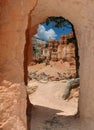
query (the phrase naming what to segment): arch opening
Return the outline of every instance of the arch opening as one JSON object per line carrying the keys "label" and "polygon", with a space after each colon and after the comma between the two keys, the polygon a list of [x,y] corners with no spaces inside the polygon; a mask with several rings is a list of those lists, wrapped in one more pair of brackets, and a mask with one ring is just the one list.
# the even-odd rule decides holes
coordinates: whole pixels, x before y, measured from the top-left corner
{"label": "arch opening", "polygon": [[[74,28],[71,22],[62,17],[55,17],[51,16],[53,17],[48,17],[45,22],[40,23],[37,30],[36,29],[37,34],[32,35],[32,41],[30,41],[30,45],[32,45],[32,51],[31,62],[28,62],[27,66],[28,68],[28,72],[27,70],[28,75],[27,82],[27,90],[31,101],[37,109],[42,110],[42,108],[45,112],[45,108],[50,109],[48,110],[52,109],[61,110],[59,114],[64,116],[65,115],[73,115],[77,114],[78,110],[79,90],[79,63],[78,46]],[[30,34],[29,36],[29,40],[31,40],[31,36]],[[33,33],[30,32],[31,28],[31,26],[29,31],[31,35]],[[74,101],[76,98],[76,104]],[[62,108],[60,107],[65,106]],[[58,115],[57,113],[54,114]]]}

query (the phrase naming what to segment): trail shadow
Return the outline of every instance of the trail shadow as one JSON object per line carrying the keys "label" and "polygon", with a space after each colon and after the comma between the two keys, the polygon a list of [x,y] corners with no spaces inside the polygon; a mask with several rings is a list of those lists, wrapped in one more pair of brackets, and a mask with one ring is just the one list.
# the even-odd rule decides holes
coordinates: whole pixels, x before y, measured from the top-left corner
{"label": "trail shadow", "polygon": [[32,111],[31,122],[31,130],[62,130],[63,127],[64,129],[65,130],[72,130],[70,129],[75,130],[81,130],[77,127],[79,127],[79,118],[78,118],[75,116],[68,116],[58,115],[56,114],[62,112],[63,114],[63,111],[55,109],[49,108],[42,106],[35,105]]}

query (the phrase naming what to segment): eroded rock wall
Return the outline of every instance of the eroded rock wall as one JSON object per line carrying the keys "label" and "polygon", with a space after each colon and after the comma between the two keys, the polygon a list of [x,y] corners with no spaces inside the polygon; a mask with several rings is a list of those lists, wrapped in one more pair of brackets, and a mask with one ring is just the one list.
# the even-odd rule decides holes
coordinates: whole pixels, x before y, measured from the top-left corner
{"label": "eroded rock wall", "polygon": [[26,89],[24,83],[24,68],[23,64],[24,60],[24,48],[26,41],[25,32],[27,27],[28,21],[28,15],[31,9],[32,11],[36,3],[36,0],[19,0],[0,0],[0,128],[1,128],[4,130],[26,130],[27,128],[26,108],[27,107],[26,98],[27,98]]}
{"label": "eroded rock wall", "polygon": [[80,100],[80,114],[81,118],[82,126],[81,130],[93,130],[94,128],[94,111],[93,113],[94,107],[93,101],[94,97],[94,90],[93,86],[94,80],[93,81],[94,73],[93,65],[94,61],[94,45],[93,40],[94,42],[94,34],[93,30],[94,26],[93,18],[94,8],[93,9],[94,1],[92,0],[75,0],[66,0],[68,1],[62,0],[48,0],[50,1],[42,0],[38,0],[38,2],[36,8],[34,9],[36,3],[36,0],[4,0],[0,0],[0,83],[1,87],[0,88],[0,115],[2,115],[1,120],[0,127],[4,129],[5,130],[26,130],[26,93],[24,85],[24,80],[23,64],[24,56],[23,52],[24,50],[24,46],[26,42],[25,37],[25,31],[27,27],[27,24],[28,14],[33,8],[34,10],[32,14],[31,13],[32,19],[32,35],[35,34],[38,24],[44,21],[47,17],[52,16],[62,16],[69,20],[74,26],[78,42],[80,53],[80,64],[81,62],[80,69],[81,85]]}
{"label": "eroded rock wall", "polygon": [[81,25],[81,41],[83,42],[80,42],[80,61],[81,65],[80,70],[81,84],[80,101],[80,113],[82,121],[81,119],[81,121],[86,123],[84,124],[83,122],[82,124],[85,130],[93,130],[94,128],[94,110],[93,112],[94,108],[94,102],[93,104],[94,98],[94,90],[93,86],[94,82],[94,30],[93,32],[94,25],[94,21],[93,23],[94,14],[93,16],[94,11],[93,4],[94,6],[94,1],[87,1],[87,6],[84,7],[83,13],[85,14],[84,17],[84,22],[82,27]]}

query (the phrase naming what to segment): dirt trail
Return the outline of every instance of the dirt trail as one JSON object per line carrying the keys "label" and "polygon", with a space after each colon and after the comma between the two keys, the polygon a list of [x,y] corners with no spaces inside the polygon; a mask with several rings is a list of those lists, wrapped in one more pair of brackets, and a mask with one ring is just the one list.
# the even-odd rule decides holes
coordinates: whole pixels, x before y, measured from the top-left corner
{"label": "dirt trail", "polygon": [[38,87],[36,91],[31,96],[30,94],[30,99],[34,105],[34,107],[32,113],[31,126],[31,130],[81,130],[77,127],[80,125],[76,121],[74,117],[71,116],[74,115],[77,113],[78,99],[76,98],[72,98],[72,99],[68,101],[64,101],[62,98],[62,96],[64,92],[66,85],[67,84],[62,81],[53,81],[55,82],[42,83],[38,83]]}

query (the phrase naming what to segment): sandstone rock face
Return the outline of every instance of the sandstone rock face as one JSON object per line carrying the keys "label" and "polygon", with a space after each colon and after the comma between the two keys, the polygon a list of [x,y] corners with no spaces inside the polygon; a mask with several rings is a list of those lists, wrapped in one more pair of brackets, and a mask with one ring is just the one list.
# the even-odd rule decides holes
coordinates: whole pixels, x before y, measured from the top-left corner
{"label": "sandstone rock face", "polygon": [[9,82],[11,81],[4,80],[1,85],[0,90],[0,128],[4,129],[5,130],[12,130],[10,129],[16,130],[14,129],[19,130],[25,130],[27,125],[26,120],[26,90],[24,88],[26,87],[22,84],[16,83]]}
{"label": "sandstone rock face", "polygon": [[33,9],[36,3],[36,0],[19,0],[14,1],[12,0],[0,0],[0,128],[2,128],[4,130],[26,130],[27,128],[26,109],[26,97],[27,97],[26,93],[26,89],[24,85],[24,71],[23,67],[24,55],[24,48],[26,41],[25,33],[28,23],[28,15],[31,9],[32,10]]}
{"label": "sandstone rock face", "polygon": [[[82,125],[81,129],[84,130],[93,130],[94,128],[94,104],[92,103],[94,98],[94,90],[93,86],[94,82],[93,76],[94,78],[94,35],[93,29],[94,27],[94,21],[93,23],[94,15],[93,17],[94,9],[94,1],[92,0],[86,1],[88,0],[66,0],[68,1],[60,0],[53,0],[48,0],[50,1],[42,0],[38,0],[37,6],[36,3],[37,0],[4,0],[0,0],[0,83],[1,87],[0,88],[0,110],[1,120],[0,127],[5,130],[26,130],[26,95],[25,88],[23,84],[24,80],[23,66],[24,54],[23,56],[24,47],[26,42],[25,37],[25,31],[27,27],[27,23],[28,17],[29,12],[33,10],[33,13],[31,14],[32,18],[32,34],[33,36],[36,32],[37,27],[39,23],[43,22],[47,17],[52,16],[62,16],[69,20],[69,21],[73,23],[78,41],[79,48],[80,52],[80,74],[81,84],[80,101],[79,103],[80,113]],[[8,81],[6,82],[6,84],[4,80]]]}

